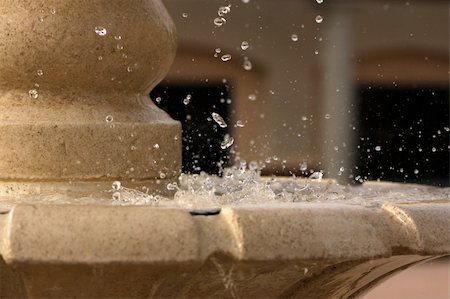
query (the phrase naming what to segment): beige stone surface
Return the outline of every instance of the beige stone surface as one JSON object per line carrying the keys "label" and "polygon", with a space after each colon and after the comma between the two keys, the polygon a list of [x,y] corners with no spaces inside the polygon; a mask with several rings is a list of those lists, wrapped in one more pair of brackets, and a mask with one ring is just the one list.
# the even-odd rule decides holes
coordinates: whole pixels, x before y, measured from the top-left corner
{"label": "beige stone surface", "polygon": [[387,205],[381,208],[367,208],[342,204],[290,204],[260,207],[227,207],[217,216],[191,216],[187,210],[166,208],[51,205],[4,205],[0,217],[2,272],[3,295],[21,285],[28,298],[59,298],[64,297],[97,298],[198,297],[209,298],[230,297],[259,298],[263,297],[322,298],[347,298],[361,294],[395,272],[431,258],[450,254],[448,238],[450,223],[450,203],[428,203]]}
{"label": "beige stone surface", "polygon": [[115,180],[144,185],[159,178],[173,179],[178,176],[181,165],[181,126],[165,113],[155,107],[148,97],[149,92],[167,73],[175,55],[176,47],[175,28],[161,1],[134,0],[96,1],[0,0],[0,9],[0,132],[0,180],[14,182],[75,182],[110,183]]}

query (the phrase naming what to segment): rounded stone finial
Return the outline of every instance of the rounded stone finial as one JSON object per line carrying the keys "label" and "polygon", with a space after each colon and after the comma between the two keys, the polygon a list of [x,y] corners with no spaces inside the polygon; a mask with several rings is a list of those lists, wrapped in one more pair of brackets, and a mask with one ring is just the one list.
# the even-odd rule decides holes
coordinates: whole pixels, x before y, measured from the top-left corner
{"label": "rounded stone finial", "polygon": [[176,53],[176,38],[174,24],[160,0],[97,0],[87,1],[77,0],[65,1],[43,0],[0,0],[0,116],[0,181],[20,182],[20,189],[37,182],[41,187],[44,181],[54,185],[61,185],[91,182],[98,186],[117,180],[150,187],[157,181],[170,181],[178,176],[181,166],[181,125],[174,121],[164,112],[155,107],[148,95],[152,88],[161,81],[168,71]]}

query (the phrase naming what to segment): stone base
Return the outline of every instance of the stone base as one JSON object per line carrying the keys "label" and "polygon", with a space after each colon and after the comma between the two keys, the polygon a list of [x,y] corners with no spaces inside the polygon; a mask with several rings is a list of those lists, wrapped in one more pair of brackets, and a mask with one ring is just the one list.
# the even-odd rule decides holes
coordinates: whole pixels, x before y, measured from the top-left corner
{"label": "stone base", "polygon": [[166,208],[57,205],[4,205],[0,212],[0,274],[0,297],[53,298],[168,298],[185,297],[208,298],[240,297],[253,298],[349,298],[360,294],[395,272],[424,261],[450,253],[450,203],[437,202],[402,204],[387,204],[380,208],[368,208],[342,204],[287,204],[247,207],[225,207],[217,216],[192,216],[187,210]]}

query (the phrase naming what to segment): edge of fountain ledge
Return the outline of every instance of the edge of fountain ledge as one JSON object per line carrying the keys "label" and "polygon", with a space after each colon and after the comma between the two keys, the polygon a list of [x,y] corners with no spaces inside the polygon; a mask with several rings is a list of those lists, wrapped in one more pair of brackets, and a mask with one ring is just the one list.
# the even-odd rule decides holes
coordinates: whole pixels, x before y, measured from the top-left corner
{"label": "edge of fountain ledge", "polygon": [[1,215],[3,228],[1,254],[7,263],[59,263],[70,264],[141,263],[146,264],[193,263],[203,264],[211,255],[222,253],[242,261],[299,260],[321,259],[338,260],[352,260],[412,254],[423,255],[450,255],[450,217],[446,217],[450,211],[450,204],[425,203],[413,204],[389,204],[377,209],[341,204],[308,203],[304,204],[289,204],[261,207],[224,207],[219,215],[192,217],[187,210],[171,208],[134,207],[45,205],[32,205],[20,204],[14,205],[8,214]]}

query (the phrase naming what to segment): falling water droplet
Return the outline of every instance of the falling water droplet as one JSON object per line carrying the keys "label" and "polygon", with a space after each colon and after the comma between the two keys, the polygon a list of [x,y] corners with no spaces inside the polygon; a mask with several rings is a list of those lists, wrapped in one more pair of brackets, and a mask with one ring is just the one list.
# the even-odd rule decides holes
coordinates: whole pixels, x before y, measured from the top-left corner
{"label": "falling water droplet", "polygon": [[98,26],[96,27],[95,28],[95,33],[100,36],[104,36],[107,35],[107,31],[104,27]]}
{"label": "falling water droplet", "polygon": [[300,39],[299,38],[297,34],[292,34],[291,36],[291,40],[295,42],[296,42]]}
{"label": "falling water droplet", "polygon": [[189,105],[190,101],[192,98],[193,97],[189,94],[188,94],[183,101],[184,105]]}
{"label": "falling water droplet", "polygon": [[183,12],[182,15],[183,18],[188,18],[188,13],[187,12]]}
{"label": "falling water droplet", "polygon": [[162,98],[160,97],[156,97],[155,101],[156,101],[157,104],[160,104],[162,100]]}
{"label": "falling water droplet", "polygon": [[307,162],[302,162],[300,165],[300,171],[304,172],[307,171],[308,167]]}
{"label": "falling water droplet", "polygon": [[381,152],[381,146],[377,146],[376,145],[375,150],[379,152],[380,150]]}
{"label": "falling water droplet", "polygon": [[320,24],[321,23],[323,22],[323,17],[321,15],[317,15],[315,19],[316,23]]}
{"label": "falling water droplet", "polygon": [[241,44],[241,49],[245,51],[246,50],[249,48],[249,43],[247,41],[243,41]]}
{"label": "falling water droplet", "polygon": [[325,120],[326,118],[327,120],[331,119],[331,115],[330,114],[326,114],[325,116]]}
{"label": "falling water droplet", "polygon": [[133,68],[130,66],[127,67],[127,72],[129,73],[133,72]]}
{"label": "falling water droplet", "polygon": [[50,11],[51,14],[55,15],[56,13],[56,9],[55,8],[51,8]]}
{"label": "falling water droplet", "polygon": [[325,1],[323,0],[317,0],[315,1],[319,4],[321,4]]}
{"label": "falling water droplet", "polygon": [[212,116],[214,120],[221,128],[225,128],[227,127],[227,123],[225,121],[222,116],[221,116],[217,113],[213,112],[212,115]]}
{"label": "falling water droplet", "polygon": [[122,188],[121,183],[120,181],[114,181],[112,184],[112,189],[117,191],[121,189]]}
{"label": "falling water droplet", "polygon": [[246,56],[244,59],[243,68],[247,71],[248,71],[252,70],[253,66],[252,67],[252,63]]}
{"label": "falling water droplet", "polygon": [[228,134],[227,133],[224,137],[224,139],[221,144],[221,148],[225,150],[226,149],[230,148],[234,143],[235,141],[233,137],[232,137]]}
{"label": "falling water droplet", "polygon": [[232,58],[233,57],[229,54],[226,54],[221,57],[222,61],[226,62],[231,60]]}
{"label": "falling water droplet", "polygon": [[214,23],[215,26],[219,27],[223,26],[226,22],[226,19],[222,17],[219,17],[215,18],[213,23]]}
{"label": "falling water droplet", "polygon": [[107,117],[106,115],[106,122],[109,123],[113,122],[114,120],[113,116],[112,115],[108,115]]}
{"label": "falling water droplet", "polygon": [[30,98],[35,99],[37,99],[39,96],[39,92],[35,89],[31,89],[31,91],[30,89],[28,93],[30,97]]}
{"label": "falling water droplet", "polygon": [[37,75],[39,76],[43,76],[44,74],[43,70],[39,69],[38,71],[37,69]]}
{"label": "falling water droplet", "polygon": [[229,6],[223,6],[218,9],[218,14],[221,18],[222,17],[231,12],[231,5],[227,5]]}
{"label": "falling water droplet", "polygon": [[242,128],[246,126],[245,125],[243,121],[242,120],[238,120],[236,123],[236,127]]}
{"label": "falling water droplet", "polygon": [[250,94],[248,97],[248,99],[252,101],[256,101],[257,100],[257,96],[254,94]]}

